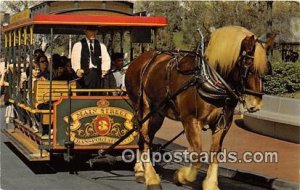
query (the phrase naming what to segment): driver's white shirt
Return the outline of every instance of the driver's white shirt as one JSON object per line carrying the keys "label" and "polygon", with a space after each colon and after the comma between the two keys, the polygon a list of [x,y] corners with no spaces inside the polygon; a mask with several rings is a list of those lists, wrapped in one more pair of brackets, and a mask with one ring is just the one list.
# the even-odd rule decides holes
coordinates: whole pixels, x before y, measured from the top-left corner
{"label": "driver's white shirt", "polygon": [[[80,65],[81,59],[81,54],[82,46],[81,41],[77,42],[76,42],[73,47],[71,57],[72,68],[73,68],[75,72],[80,69],[81,69],[81,63]],[[101,53],[102,59],[102,63],[101,68],[102,66],[102,71],[106,71],[107,72],[110,70],[111,66],[111,60],[106,47],[103,43],[100,42]],[[88,68],[95,68],[95,67],[91,62],[91,57],[90,60],[90,67]],[[90,47],[90,43],[87,39],[88,47]]]}

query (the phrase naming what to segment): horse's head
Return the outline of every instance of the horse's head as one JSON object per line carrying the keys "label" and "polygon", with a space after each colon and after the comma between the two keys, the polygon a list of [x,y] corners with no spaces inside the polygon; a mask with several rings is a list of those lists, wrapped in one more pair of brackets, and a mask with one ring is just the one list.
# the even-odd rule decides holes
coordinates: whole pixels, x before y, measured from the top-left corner
{"label": "horse's head", "polygon": [[258,111],[261,106],[263,88],[262,77],[270,72],[271,67],[267,59],[267,51],[273,46],[275,35],[274,35],[264,43],[258,41],[252,32],[243,27],[237,26],[225,26],[212,32],[208,45],[205,51],[205,56],[211,66],[217,70],[217,71],[222,77],[234,90],[246,109],[251,112]]}
{"label": "horse's head", "polygon": [[268,39],[266,43],[258,42],[254,35],[245,37],[241,44],[241,48],[239,58],[238,58],[234,75],[236,83],[235,84],[238,91],[242,99],[244,108],[246,108],[249,112],[253,112],[257,111],[261,108],[263,91],[263,84],[262,79],[264,75],[271,73],[271,66],[267,59],[267,51],[272,47],[274,43],[275,35]]}

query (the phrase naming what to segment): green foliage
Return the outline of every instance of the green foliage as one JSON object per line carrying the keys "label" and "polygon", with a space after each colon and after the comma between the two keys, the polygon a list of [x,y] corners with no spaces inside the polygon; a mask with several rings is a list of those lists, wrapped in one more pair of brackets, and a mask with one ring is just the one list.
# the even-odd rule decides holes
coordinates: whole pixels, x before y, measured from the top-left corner
{"label": "green foliage", "polygon": [[182,32],[177,32],[173,34],[173,39],[175,47],[180,50],[190,50],[189,46],[182,41],[184,41],[183,34]]}
{"label": "green foliage", "polygon": [[271,76],[266,76],[264,86],[265,84],[265,90],[267,94],[276,95],[282,95],[288,93],[295,93],[299,91],[300,91],[300,61],[299,61],[295,63],[288,63],[276,62],[272,64],[272,66],[273,72]]}
{"label": "green foliage", "polygon": [[[183,47],[193,51],[201,39],[196,29],[200,28],[206,38],[208,39],[212,28],[217,28],[228,25],[237,25],[245,27],[251,31],[259,37],[267,33],[267,22],[270,16],[270,13],[267,6],[268,2],[266,1],[248,1],[244,2],[222,1],[151,1],[135,1],[135,12],[146,11],[153,16],[166,16],[169,22],[169,26],[161,30],[158,35],[158,47],[161,49],[180,49]],[[272,14],[272,30],[278,34],[284,34],[288,36],[290,25],[290,18],[300,16],[299,9],[299,2],[286,2],[274,1],[272,5],[273,9]],[[180,33],[177,32],[182,32],[182,40],[180,36],[172,36]]]}
{"label": "green foliage", "polygon": [[155,16],[164,16],[168,18],[168,27],[166,27],[158,31],[157,45],[158,49],[173,49],[177,48],[174,43],[174,32],[176,32],[181,31],[182,23],[182,19],[184,11],[179,1],[137,1],[135,4],[135,12],[147,11],[148,15]]}

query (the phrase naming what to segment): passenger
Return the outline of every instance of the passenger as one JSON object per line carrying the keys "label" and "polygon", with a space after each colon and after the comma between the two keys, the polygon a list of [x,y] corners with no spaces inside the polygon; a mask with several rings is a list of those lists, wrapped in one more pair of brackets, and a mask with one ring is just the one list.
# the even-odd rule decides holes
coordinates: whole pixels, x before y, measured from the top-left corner
{"label": "passenger", "polygon": [[[34,79],[34,80],[38,77],[40,70],[39,65],[39,61],[40,57],[44,55],[44,52],[40,49],[36,49],[35,51],[34,49],[33,59],[32,74],[32,75]],[[31,67],[27,67],[26,72],[27,78],[29,78],[30,68]]]}
{"label": "passenger", "polygon": [[[41,49],[35,49],[33,55],[32,76],[32,82],[36,81],[37,80],[47,80],[48,77],[49,79],[48,64],[48,60],[44,53]],[[32,130],[36,133],[40,131],[39,130],[33,119],[30,118],[34,117],[38,117],[37,115],[23,110],[19,110],[18,114],[22,115],[24,121],[31,126]],[[26,65],[28,65],[28,66],[25,70],[25,72],[21,73],[19,87],[21,91],[25,84],[25,88],[29,87],[28,86],[28,82],[30,73],[29,58],[28,60],[24,58],[23,60],[27,61]],[[27,93],[27,98],[29,98],[29,93]],[[34,84],[32,84],[32,89],[34,86]]]}
{"label": "passenger", "polygon": [[34,50],[34,53],[33,58],[34,64],[38,64],[38,63],[40,56],[45,55],[43,50],[39,49],[35,49],[37,50]]}
{"label": "passenger", "polygon": [[47,57],[45,55],[41,55],[43,56],[40,56],[39,61],[39,67],[40,71],[37,77],[37,80],[49,80],[50,78],[50,73],[48,67],[49,67],[49,63]]}
{"label": "passenger", "polygon": [[56,53],[57,54],[53,54],[51,58],[52,60],[52,64],[53,68],[52,66],[53,70],[55,76],[56,69],[57,70],[59,65],[61,65],[61,56],[60,55]]}
{"label": "passenger", "polygon": [[68,81],[73,80],[77,78],[78,78],[75,72],[72,68],[71,59],[67,58],[66,56],[62,56],[61,58],[62,62],[66,63],[64,64],[65,66],[65,74]]}
{"label": "passenger", "polygon": [[[105,77],[104,80],[104,88],[115,89],[125,89],[125,77],[124,58],[124,54],[122,53],[114,53],[111,58],[112,58],[111,70],[108,73]],[[121,92],[113,92],[112,95],[119,95],[124,94]],[[112,93],[107,93],[107,95],[110,95]]]}
{"label": "passenger", "polygon": [[66,80],[63,77],[64,67],[63,69],[61,57],[59,54],[53,54],[52,57],[52,64],[53,68],[52,66],[53,72],[53,80]]}
{"label": "passenger", "polygon": [[86,36],[87,37],[78,42],[74,44],[72,51],[71,61],[72,63],[72,67],[76,73],[77,76],[83,79],[78,83],[82,88],[93,89],[97,89],[101,88],[101,81],[104,75],[109,71],[111,66],[110,59],[106,46],[102,43],[99,42],[96,38],[98,27],[88,26],[84,31]]}
{"label": "passenger", "polygon": [[116,81],[116,88],[125,88],[124,81],[125,83],[125,69],[127,68],[124,68],[124,54],[122,53],[116,53],[112,55],[112,70],[114,77]]}
{"label": "passenger", "polygon": [[9,96],[6,94],[8,93],[7,89],[8,90],[7,73],[7,68],[6,70],[4,60],[5,59],[1,58],[0,65],[0,97],[1,95],[0,103],[0,107],[4,106],[6,103],[6,102],[5,98]]}

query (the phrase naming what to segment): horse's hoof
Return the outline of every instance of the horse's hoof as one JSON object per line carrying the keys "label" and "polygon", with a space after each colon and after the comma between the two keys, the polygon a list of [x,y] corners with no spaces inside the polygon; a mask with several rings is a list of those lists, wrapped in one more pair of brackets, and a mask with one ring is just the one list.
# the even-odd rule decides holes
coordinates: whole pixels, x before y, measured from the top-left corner
{"label": "horse's hoof", "polygon": [[174,175],[173,180],[174,184],[178,186],[182,186],[183,184],[179,181],[178,176],[178,172],[180,171],[177,170]]}
{"label": "horse's hoof", "polygon": [[161,184],[156,184],[154,185],[147,185],[147,190],[162,190]]}
{"label": "horse's hoof", "polygon": [[143,176],[136,176],[136,182],[139,183],[145,183],[145,177]]}
{"label": "horse's hoof", "polygon": [[215,182],[211,182],[204,180],[202,184],[202,189],[205,190],[220,190],[217,183]]}

